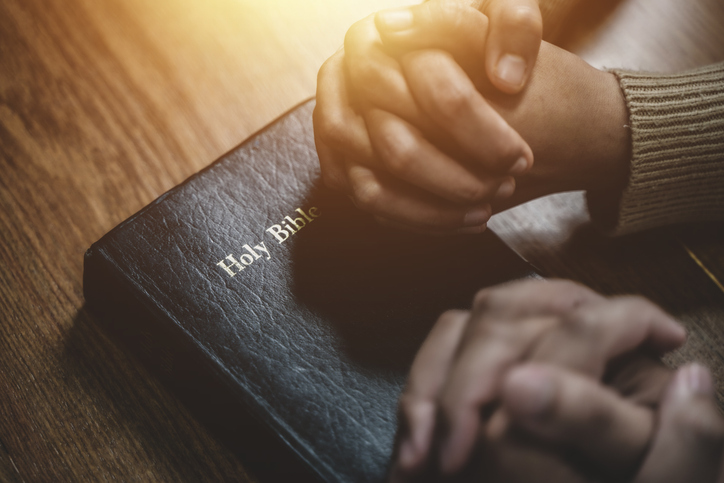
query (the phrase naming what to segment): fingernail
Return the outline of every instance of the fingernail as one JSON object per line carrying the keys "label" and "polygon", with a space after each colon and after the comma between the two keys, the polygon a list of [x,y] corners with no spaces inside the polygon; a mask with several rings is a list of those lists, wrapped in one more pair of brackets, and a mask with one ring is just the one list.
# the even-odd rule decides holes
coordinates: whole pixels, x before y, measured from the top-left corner
{"label": "fingernail", "polygon": [[672,397],[682,402],[687,402],[691,397],[700,396],[712,397],[714,391],[713,386],[713,381],[709,371],[705,367],[695,363],[681,368],[676,373],[672,385],[668,388]]}
{"label": "fingernail", "polygon": [[511,168],[509,173],[513,175],[519,175],[523,174],[528,170],[529,166],[529,162],[525,157],[521,156],[522,157],[518,158]]}
{"label": "fingernail", "polygon": [[694,363],[684,369],[685,375],[684,382],[689,392],[696,395],[711,395],[713,392],[713,382],[709,370],[699,364]]}
{"label": "fingernail", "polygon": [[499,59],[496,69],[496,74],[499,79],[512,86],[517,87],[521,86],[523,83],[526,70],[526,61],[520,56],[512,54],[505,54]]}
{"label": "fingernail", "polygon": [[466,227],[479,227],[484,224],[488,221],[491,215],[491,208],[487,205],[483,207],[479,207],[472,209],[465,214],[463,222]]}
{"label": "fingernail", "polygon": [[376,24],[379,28],[396,31],[408,29],[412,27],[414,22],[414,17],[412,11],[408,9],[399,9],[395,10],[382,11],[376,14]]}
{"label": "fingernail", "polygon": [[514,193],[515,189],[515,182],[514,178],[509,178],[502,182],[493,198],[497,201],[503,200],[508,198]]}
{"label": "fingernail", "polygon": [[464,234],[478,234],[482,233],[486,230],[487,226],[487,224],[483,224],[483,225],[472,227],[461,228],[457,230],[457,233]]}

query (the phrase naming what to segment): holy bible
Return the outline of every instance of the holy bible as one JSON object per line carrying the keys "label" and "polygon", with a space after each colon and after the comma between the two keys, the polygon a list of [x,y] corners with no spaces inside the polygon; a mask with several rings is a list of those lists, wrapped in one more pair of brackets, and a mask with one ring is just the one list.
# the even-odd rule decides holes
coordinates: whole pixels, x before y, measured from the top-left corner
{"label": "holy bible", "polygon": [[449,308],[468,308],[477,289],[532,274],[534,270],[490,231],[477,236],[431,237],[399,232],[379,226],[345,197],[326,190],[321,183],[311,121],[312,100],[291,111],[199,173],[157,199],[92,245],[85,255],[84,290],[88,307],[111,333],[124,342],[188,404],[192,411],[241,456],[261,478],[289,481],[372,482],[384,480],[393,447],[396,424],[396,403],[414,354],[438,316]]}

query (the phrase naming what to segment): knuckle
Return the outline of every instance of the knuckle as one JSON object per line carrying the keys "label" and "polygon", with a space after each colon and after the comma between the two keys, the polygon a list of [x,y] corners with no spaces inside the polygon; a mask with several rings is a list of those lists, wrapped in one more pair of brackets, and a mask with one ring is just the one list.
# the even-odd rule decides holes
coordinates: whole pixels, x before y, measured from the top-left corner
{"label": "knuckle", "polygon": [[326,144],[333,146],[340,146],[346,144],[348,131],[345,127],[341,116],[333,113],[320,111],[315,120],[315,128],[320,139]]}
{"label": "knuckle", "polygon": [[436,113],[445,120],[455,121],[458,120],[468,112],[470,108],[473,94],[470,87],[452,79],[447,79],[443,82],[439,82],[435,94],[436,99],[435,106]]}
{"label": "knuckle", "polygon": [[381,195],[382,187],[375,181],[371,179],[361,179],[357,178],[352,181],[352,195],[357,206],[361,209],[367,211],[374,212],[379,202]]}
{"label": "knuckle", "polygon": [[493,159],[492,168],[498,171],[504,172],[511,168],[512,164],[522,155],[522,147],[525,142],[515,130],[501,118],[498,118],[488,137],[490,140],[486,156]]}
{"label": "knuckle", "polygon": [[385,85],[385,78],[380,65],[370,58],[363,56],[353,62],[348,63],[349,78],[353,86],[356,93],[364,95],[369,92],[375,92],[375,86]]}
{"label": "knuckle", "polygon": [[344,191],[345,185],[344,181],[341,175],[336,171],[332,169],[324,168],[321,171],[323,181],[326,187],[332,190],[337,191]]}
{"label": "knuckle", "polygon": [[595,339],[599,333],[603,331],[604,327],[602,326],[600,317],[592,315],[590,311],[577,309],[569,313],[565,320],[565,327],[579,338]]}
{"label": "knuckle", "polygon": [[371,28],[369,19],[363,19],[352,26],[345,36],[344,44],[345,58],[344,66],[350,82],[354,89],[363,93],[372,91],[375,86],[379,86],[385,79],[386,72],[374,54],[376,42],[370,35],[370,27],[374,33],[376,30],[373,23]]}
{"label": "knuckle", "polygon": [[504,25],[517,30],[522,30],[533,34],[537,34],[538,38],[542,36],[543,26],[542,17],[539,9],[532,7],[519,5],[511,8],[504,9],[502,13],[502,21]]}
{"label": "knuckle", "polygon": [[317,74],[317,84],[318,92],[320,87],[324,85],[325,79],[332,74],[332,69],[331,65],[334,61],[334,56],[327,59],[322,65],[319,70]]}
{"label": "knuckle", "polygon": [[480,290],[475,294],[473,301],[473,308],[477,311],[483,311],[489,305],[492,294],[492,289],[488,288]]}
{"label": "knuckle", "polygon": [[[317,74],[316,81],[317,79],[317,95],[321,94],[320,93],[320,87],[322,86],[327,75],[328,65],[329,59],[322,64]],[[315,110],[316,112],[316,107]]]}
{"label": "knuckle", "polygon": [[554,293],[546,296],[549,297],[550,310],[557,314],[566,314],[577,310],[586,303],[598,298],[597,294],[587,287],[576,282],[568,280],[551,280],[549,282]]}
{"label": "knuckle", "polygon": [[466,6],[461,3],[445,1],[446,2],[435,2],[430,5],[430,13],[432,18],[436,18],[442,20],[447,28],[454,32],[465,21]]}
{"label": "knuckle", "polygon": [[349,52],[352,53],[357,51],[364,43],[364,28],[366,19],[362,19],[354,23],[347,31],[344,38],[344,46],[345,52]]}
{"label": "knuckle", "polygon": [[503,121],[500,126],[498,139],[503,142],[496,146],[498,158],[504,161],[505,168],[509,168],[511,164],[519,158],[521,154],[521,145],[522,141],[518,133],[509,125]]}
{"label": "knuckle", "polygon": [[461,319],[469,317],[469,312],[461,310],[447,310],[440,315],[435,325],[441,326],[447,333],[447,329],[451,329],[456,327],[460,323]]}
{"label": "knuckle", "polygon": [[411,172],[417,158],[417,150],[415,142],[407,136],[399,136],[392,132],[386,132],[382,137],[381,156],[386,166],[390,172],[398,176],[403,177]]}
{"label": "knuckle", "polygon": [[512,306],[511,301],[515,299],[520,291],[527,292],[527,289],[534,288],[544,282],[537,280],[520,280],[482,289],[474,296],[473,306],[476,313],[482,313],[486,311],[506,310]]}
{"label": "knuckle", "polygon": [[497,346],[496,351],[499,358],[504,359],[513,358],[518,350],[521,334],[519,330],[519,319],[510,319],[502,320],[499,318],[488,318],[478,317],[471,323],[470,330],[470,336],[480,340],[484,340],[495,341]]}
{"label": "knuckle", "polygon": [[637,319],[649,322],[653,322],[656,320],[666,316],[662,310],[652,302],[644,297],[635,295],[629,295],[616,298],[615,300],[619,303],[623,316],[628,316],[633,315]]}
{"label": "knuckle", "polygon": [[501,286],[488,287],[478,291],[473,298],[473,310],[477,313],[482,313],[495,306],[496,301],[500,296],[500,292],[511,284],[505,284]]}

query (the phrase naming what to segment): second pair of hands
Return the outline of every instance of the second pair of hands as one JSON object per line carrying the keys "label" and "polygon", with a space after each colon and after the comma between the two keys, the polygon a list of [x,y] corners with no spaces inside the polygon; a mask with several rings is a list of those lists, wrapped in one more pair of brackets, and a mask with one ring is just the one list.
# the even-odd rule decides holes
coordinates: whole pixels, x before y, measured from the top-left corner
{"label": "second pair of hands", "polygon": [[327,61],[319,72],[314,134],[326,185],[349,194],[358,207],[373,214],[380,222],[416,231],[477,233],[483,231],[490,216],[495,212],[552,192],[582,189],[607,193],[623,183],[628,173],[629,140],[626,108],[614,75],[594,69],[574,55],[541,41],[541,22],[536,0],[492,0],[475,3],[451,0],[434,0],[417,6],[369,17],[355,24],[347,34],[344,48]]}
{"label": "second pair of hands", "polygon": [[724,423],[714,399],[713,380],[706,369],[698,365],[684,366],[673,375],[657,358],[663,353],[683,344],[686,332],[668,314],[641,297],[605,297],[573,282],[525,280],[483,290],[477,296],[470,311],[452,311],[441,316],[417,354],[400,402],[400,426],[391,482],[458,481],[587,483],[607,481],[645,483],[723,482]]}

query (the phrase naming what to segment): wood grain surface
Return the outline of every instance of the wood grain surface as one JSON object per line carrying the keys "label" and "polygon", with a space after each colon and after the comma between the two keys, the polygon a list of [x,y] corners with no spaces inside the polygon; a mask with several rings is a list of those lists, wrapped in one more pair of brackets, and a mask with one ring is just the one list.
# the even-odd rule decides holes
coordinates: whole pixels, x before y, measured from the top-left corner
{"label": "wood grain surface", "polygon": [[[404,1],[264,0],[124,0],[6,0],[0,4],[0,481],[253,481],[240,458],[222,447],[145,369],[107,338],[83,307],[81,276],[83,252],[93,241],[159,195],[203,167],[286,110],[314,93],[316,73],[323,60],[337,49],[349,24],[380,8],[409,3]],[[590,228],[580,192],[541,199],[498,216],[492,225],[514,247],[549,274],[574,278],[608,293],[633,292],[649,296],[679,316],[693,331],[686,348],[668,359],[674,365],[693,359],[704,360],[724,381],[724,294],[714,281],[718,269],[709,274],[700,266],[723,267],[721,226],[651,233],[609,241]],[[724,4],[717,0],[608,0],[575,11],[561,41],[597,66],[642,68],[669,71],[724,59]]]}

